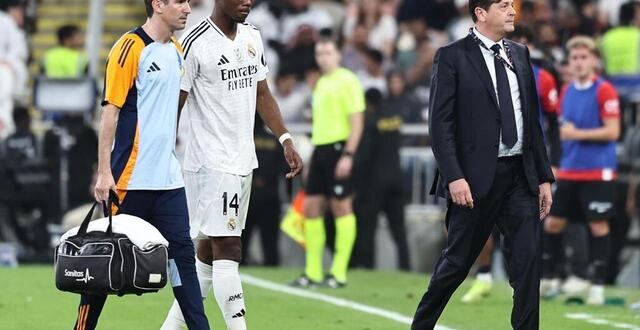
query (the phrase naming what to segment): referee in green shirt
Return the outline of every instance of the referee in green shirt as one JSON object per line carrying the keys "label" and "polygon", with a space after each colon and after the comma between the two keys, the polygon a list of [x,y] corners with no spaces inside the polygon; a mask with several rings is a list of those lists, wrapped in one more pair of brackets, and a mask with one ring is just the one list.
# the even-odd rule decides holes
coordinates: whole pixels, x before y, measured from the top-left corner
{"label": "referee in green shirt", "polygon": [[[343,287],[347,280],[347,270],[356,235],[356,220],[352,207],[352,190],[351,173],[353,158],[360,140],[364,124],[364,93],[357,77],[350,71],[339,66],[341,58],[336,42],[329,39],[323,39],[316,44],[315,55],[322,74],[313,92],[312,103],[312,142],[315,146],[308,175],[304,207],[306,248],[306,272],[292,284],[304,287],[317,285],[324,281],[325,285],[335,288]],[[327,277],[323,274],[322,259],[326,238],[323,218],[328,204],[336,222],[335,252],[332,266]]]}

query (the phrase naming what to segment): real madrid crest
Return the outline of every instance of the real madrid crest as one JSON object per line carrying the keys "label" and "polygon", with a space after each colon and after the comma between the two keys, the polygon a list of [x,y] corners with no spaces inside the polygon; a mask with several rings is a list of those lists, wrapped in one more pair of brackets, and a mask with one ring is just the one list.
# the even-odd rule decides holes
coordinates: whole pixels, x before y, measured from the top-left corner
{"label": "real madrid crest", "polygon": [[254,47],[250,44],[247,44],[247,51],[250,58],[254,58],[256,55],[256,51]]}
{"label": "real madrid crest", "polygon": [[235,230],[237,223],[236,225],[236,220],[233,218],[229,218],[227,226],[228,230],[231,231]]}

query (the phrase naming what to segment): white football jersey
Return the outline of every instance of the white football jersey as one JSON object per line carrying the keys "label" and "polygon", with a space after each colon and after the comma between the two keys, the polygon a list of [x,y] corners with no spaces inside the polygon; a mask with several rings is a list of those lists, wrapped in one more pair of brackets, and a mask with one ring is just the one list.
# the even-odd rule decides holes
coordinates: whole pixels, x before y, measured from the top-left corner
{"label": "white football jersey", "polygon": [[190,138],[186,145],[183,168],[188,171],[197,171],[203,167],[237,175],[249,175],[258,165],[253,136],[257,94],[257,83],[265,79],[268,71],[264,55],[264,49],[260,33],[254,26],[247,23],[238,24],[236,37],[232,41],[208,18],[207,18],[182,35],[181,42],[184,52],[185,73],[181,82],[181,89],[189,93],[184,111],[188,111]]}

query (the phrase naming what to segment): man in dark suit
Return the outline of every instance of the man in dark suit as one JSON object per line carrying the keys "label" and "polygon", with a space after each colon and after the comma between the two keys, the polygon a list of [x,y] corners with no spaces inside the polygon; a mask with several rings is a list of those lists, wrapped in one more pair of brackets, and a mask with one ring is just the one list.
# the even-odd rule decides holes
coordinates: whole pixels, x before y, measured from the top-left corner
{"label": "man in dark suit", "polygon": [[550,184],[554,179],[546,153],[538,118],[538,99],[527,47],[502,38],[513,30],[515,13],[512,0],[469,0],[469,10],[475,24],[468,36],[439,49],[435,57],[430,100],[430,130],[433,151],[439,167],[439,179],[434,190],[448,201],[446,220],[448,235],[447,245],[437,263],[427,291],[420,302],[411,329],[432,329],[454,291],[464,279],[495,224],[505,237],[504,246],[511,285],[515,289],[511,323],[514,329],[538,329],[539,320],[540,242],[540,222],[548,213],[552,202]]}

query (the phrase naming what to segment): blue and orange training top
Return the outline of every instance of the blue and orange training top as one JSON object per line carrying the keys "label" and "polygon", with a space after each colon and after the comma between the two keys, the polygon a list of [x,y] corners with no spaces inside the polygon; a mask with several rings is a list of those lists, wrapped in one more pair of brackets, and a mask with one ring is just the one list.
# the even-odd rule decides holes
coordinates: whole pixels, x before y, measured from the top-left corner
{"label": "blue and orange training top", "polygon": [[183,73],[182,50],[178,42],[174,39],[165,44],[154,41],[142,28],[138,27],[122,36],[112,48],[107,58],[103,105],[112,104],[120,109],[111,159],[111,168],[118,190],[166,190],[184,187],[180,166],[175,151],[178,103],[181,77]]}

